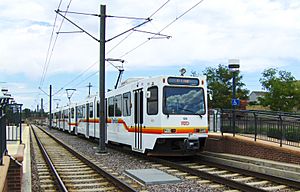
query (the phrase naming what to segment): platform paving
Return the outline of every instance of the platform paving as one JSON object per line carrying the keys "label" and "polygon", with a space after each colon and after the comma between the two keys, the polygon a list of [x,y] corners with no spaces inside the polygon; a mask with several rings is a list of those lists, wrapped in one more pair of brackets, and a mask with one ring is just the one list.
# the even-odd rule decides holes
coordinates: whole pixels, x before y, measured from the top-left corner
{"label": "platform paving", "polygon": [[27,192],[31,191],[31,164],[30,145],[30,127],[24,124],[22,126],[22,144],[19,143],[19,141],[12,142],[8,142],[7,145],[8,154],[12,156],[16,155],[20,146],[21,145],[25,145],[23,159],[22,165],[23,169],[23,174],[21,188],[22,192]]}

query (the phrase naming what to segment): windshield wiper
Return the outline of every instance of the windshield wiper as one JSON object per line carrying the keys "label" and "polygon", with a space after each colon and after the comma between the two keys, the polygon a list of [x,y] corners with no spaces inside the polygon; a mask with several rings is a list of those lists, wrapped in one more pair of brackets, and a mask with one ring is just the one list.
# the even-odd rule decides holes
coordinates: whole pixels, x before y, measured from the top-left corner
{"label": "windshield wiper", "polygon": [[198,113],[195,114],[198,115],[199,115],[202,120],[202,115]]}
{"label": "windshield wiper", "polygon": [[194,111],[187,109],[182,108],[178,108],[178,109],[190,112],[193,113],[190,115],[195,115],[193,114],[197,115],[201,116],[199,117],[202,118],[202,115],[198,113],[194,113]]}

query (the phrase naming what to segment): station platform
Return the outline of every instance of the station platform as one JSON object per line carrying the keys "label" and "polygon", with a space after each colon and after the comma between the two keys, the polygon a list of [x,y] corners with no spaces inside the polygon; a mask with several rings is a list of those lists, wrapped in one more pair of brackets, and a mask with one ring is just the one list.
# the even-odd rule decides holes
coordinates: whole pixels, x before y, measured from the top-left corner
{"label": "station platform", "polygon": [[30,142],[30,129],[28,125],[24,124],[22,126],[22,142],[20,145],[19,141],[8,141],[7,143],[7,147],[8,153],[13,159],[10,160],[15,160],[21,163],[22,165],[22,169],[23,173],[21,179],[21,191],[23,192],[27,192],[31,191],[31,163]]}
{"label": "station platform", "polygon": [[287,163],[295,164],[300,165],[300,147],[292,146],[283,144],[281,147],[278,142],[267,141],[259,139],[254,140],[254,138],[240,135],[236,134],[234,137],[233,134],[225,133],[223,135],[219,132],[209,132],[209,135],[206,144],[205,150],[211,152],[232,154],[246,156],[262,159],[270,160]]}

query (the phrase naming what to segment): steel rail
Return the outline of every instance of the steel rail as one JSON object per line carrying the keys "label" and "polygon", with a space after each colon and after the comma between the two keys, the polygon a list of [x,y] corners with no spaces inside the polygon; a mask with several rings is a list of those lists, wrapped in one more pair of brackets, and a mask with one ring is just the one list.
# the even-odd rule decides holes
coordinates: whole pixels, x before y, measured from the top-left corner
{"label": "steel rail", "polygon": [[196,156],[193,158],[197,160],[197,162],[198,162],[207,164],[217,168],[224,169],[234,172],[242,173],[245,175],[253,176],[253,177],[270,181],[280,184],[287,185],[290,187],[297,188],[295,189],[300,189],[300,186],[298,181],[295,181],[290,179],[273,176],[265,174],[252,171],[244,169],[234,167],[226,165],[224,165],[206,160],[201,159],[201,156]]}
{"label": "steel rail", "polygon": [[248,192],[249,191],[264,192],[267,191],[253,186],[252,186],[242,183],[225,178],[213,174],[207,173],[207,172],[194,169],[188,167],[177,163],[162,159],[153,157],[150,157],[150,159],[158,163],[159,163],[178,169],[178,170],[186,172],[199,177],[202,178],[204,178],[217,183],[239,190]]}
{"label": "steel rail", "polygon": [[129,192],[137,192],[137,190],[136,190],[121,180],[112,175],[99,167],[92,162],[87,159],[78,153],[73,149],[68,146],[61,141],[56,138],[51,134],[45,130],[38,126],[37,126],[38,128],[61,145],[67,150],[94,170],[101,175],[107,179],[111,182],[118,188],[124,191]]}
{"label": "steel rail", "polygon": [[38,145],[46,162],[51,170],[54,177],[57,185],[58,185],[60,191],[64,192],[68,192],[68,191],[65,185],[60,177],[53,164],[48,154],[43,145],[40,141],[40,140],[37,136],[35,131],[34,130],[32,126],[31,125],[31,130],[32,130]]}
{"label": "steel rail", "polygon": [[170,167],[175,168],[181,171],[189,173],[189,174],[197,176],[217,183],[222,184],[229,187],[243,191],[250,192],[248,191],[265,192],[267,191],[253,186],[252,186],[242,183],[225,178],[212,174],[206,173],[208,172],[196,170],[183,165],[166,160],[150,156],[146,156],[132,151],[121,149],[115,146],[111,145],[109,145],[109,147],[115,150],[125,153],[131,154],[139,157],[146,160],[151,161],[165,165]]}

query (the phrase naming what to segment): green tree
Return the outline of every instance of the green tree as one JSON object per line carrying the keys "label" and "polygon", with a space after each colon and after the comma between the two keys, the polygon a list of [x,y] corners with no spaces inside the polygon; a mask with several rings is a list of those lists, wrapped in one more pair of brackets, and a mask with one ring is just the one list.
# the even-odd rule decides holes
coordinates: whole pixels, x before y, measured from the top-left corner
{"label": "green tree", "polygon": [[263,71],[262,76],[262,78],[260,78],[260,83],[262,84],[263,88],[263,89],[267,91],[266,95],[259,100],[262,105],[265,106],[269,106],[271,110],[281,111],[285,111],[287,112],[291,111],[296,108],[295,107],[299,106],[299,92],[300,94],[299,84],[295,79],[290,72],[282,71],[278,71],[277,69],[271,68]]}
{"label": "green tree", "polygon": [[232,107],[231,103],[232,97],[232,79],[234,73],[236,81],[236,98],[243,99],[247,99],[248,97],[249,90],[242,88],[246,85],[242,82],[242,75],[238,72],[231,73],[228,68],[229,67],[219,64],[217,68],[207,67],[203,72],[203,74],[207,76],[208,89],[209,91],[212,95],[212,100],[209,100],[209,108],[226,108],[228,109]]}
{"label": "green tree", "polygon": [[23,115],[22,115],[24,119],[31,117],[31,113],[30,109],[26,108],[23,110]]}

